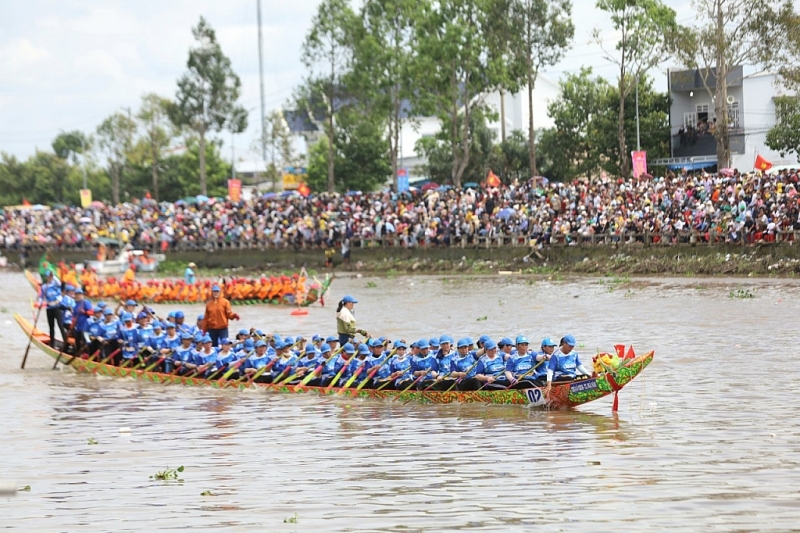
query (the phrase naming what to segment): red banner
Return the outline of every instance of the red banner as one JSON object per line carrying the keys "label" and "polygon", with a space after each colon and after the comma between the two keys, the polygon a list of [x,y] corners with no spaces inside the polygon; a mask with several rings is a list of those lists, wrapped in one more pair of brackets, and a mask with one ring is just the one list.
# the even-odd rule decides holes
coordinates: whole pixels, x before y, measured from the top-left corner
{"label": "red banner", "polygon": [[643,174],[647,174],[647,166],[646,151],[634,151],[631,152],[633,171],[633,177],[639,179]]}
{"label": "red banner", "polygon": [[228,179],[228,195],[231,202],[239,202],[241,199],[241,190],[242,184],[241,180],[237,179]]}

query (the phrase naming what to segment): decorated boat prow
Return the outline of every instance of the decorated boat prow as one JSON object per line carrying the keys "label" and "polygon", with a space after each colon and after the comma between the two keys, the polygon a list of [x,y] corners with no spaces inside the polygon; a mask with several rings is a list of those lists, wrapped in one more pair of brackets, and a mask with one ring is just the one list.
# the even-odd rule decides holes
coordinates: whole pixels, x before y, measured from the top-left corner
{"label": "decorated boat prow", "polygon": [[554,383],[550,392],[547,396],[542,388],[469,391],[408,390],[404,391],[348,388],[343,391],[338,387],[329,388],[278,384],[255,383],[185,376],[105,364],[91,359],[76,358],[60,353],[60,341],[54,347],[50,347],[50,338],[46,333],[34,328],[32,324],[19,314],[14,314],[15,319],[26,335],[31,336],[34,345],[55,360],[60,357],[63,363],[77,372],[117,377],[128,377],[156,383],[161,383],[236,389],[256,388],[278,393],[303,393],[324,396],[339,396],[341,391],[343,397],[420,403],[427,404],[473,403],[519,405],[555,409],[573,408],[618,392],[644,370],[653,361],[654,351],[627,361],[612,372],[601,373],[592,378],[563,383]]}

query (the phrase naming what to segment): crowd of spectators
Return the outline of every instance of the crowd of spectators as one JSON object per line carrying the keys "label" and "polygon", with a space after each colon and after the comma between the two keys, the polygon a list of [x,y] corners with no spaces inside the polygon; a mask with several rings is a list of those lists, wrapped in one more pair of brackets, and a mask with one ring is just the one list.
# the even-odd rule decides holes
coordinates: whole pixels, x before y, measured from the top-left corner
{"label": "crowd of spectators", "polygon": [[784,171],[776,175],[743,174],[671,173],[665,177],[629,180],[602,177],[587,181],[560,183],[534,179],[497,188],[456,190],[446,187],[397,195],[390,192],[309,195],[267,195],[252,201],[233,203],[219,199],[194,204],[145,201],[85,209],[65,206],[4,208],[0,217],[0,244],[9,250],[32,244],[58,247],[87,245],[102,236],[145,248],[166,250],[177,247],[205,246],[227,243],[280,247],[303,246],[325,247],[356,246],[370,243],[408,247],[477,244],[502,236],[518,243],[546,245],[594,242],[630,242],[673,243],[702,241],[743,243],[782,240],[788,231],[800,230],[800,218],[797,171]]}

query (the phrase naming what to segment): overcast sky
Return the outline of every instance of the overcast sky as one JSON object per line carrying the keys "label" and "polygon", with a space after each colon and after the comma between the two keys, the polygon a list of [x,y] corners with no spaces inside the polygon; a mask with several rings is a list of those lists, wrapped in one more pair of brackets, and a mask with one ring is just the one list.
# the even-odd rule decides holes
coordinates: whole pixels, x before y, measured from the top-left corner
{"label": "overcast sky", "polygon": [[[203,14],[216,31],[223,50],[242,80],[242,106],[251,111],[250,130],[236,137],[237,152],[251,144],[258,119],[259,96],[256,0],[102,0],[5,0],[0,3],[0,150],[25,158],[38,148],[46,150],[59,131],[78,129],[91,133],[107,115],[127,106],[135,111],[143,93],[152,92],[174,97],[176,80],[184,71],[189,47],[193,44],[191,28]],[[280,108],[292,94],[292,89],[303,79],[304,69],[299,59],[301,45],[319,0],[262,0],[266,110]],[[595,0],[574,0],[575,44],[565,59],[548,73],[556,80],[565,72],[575,72],[583,65],[590,65],[601,75],[613,77],[615,68],[604,61],[598,48],[589,42],[595,26],[613,39],[607,19],[594,6]],[[678,13],[678,22],[689,23],[693,17],[688,0],[666,0]],[[665,75],[655,71],[658,87],[663,90],[666,86]],[[229,157],[230,134],[224,135],[225,157]]]}

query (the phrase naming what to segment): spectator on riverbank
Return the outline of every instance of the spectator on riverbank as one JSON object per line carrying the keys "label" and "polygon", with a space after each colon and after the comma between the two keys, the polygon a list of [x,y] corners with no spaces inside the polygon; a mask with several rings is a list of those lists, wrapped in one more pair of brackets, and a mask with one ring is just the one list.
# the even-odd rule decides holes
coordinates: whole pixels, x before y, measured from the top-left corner
{"label": "spectator on riverbank", "polygon": [[0,215],[0,243],[8,250],[34,244],[55,247],[73,247],[105,237],[147,248],[160,246],[164,251],[176,246],[205,247],[228,243],[253,244],[281,247],[358,247],[365,238],[379,245],[420,246],[448,246],[465,241],[471,245],[501,236],[525,245],[529,240],[540,246],[593,240],[609,243],[643,240],[645,232],[653,235],[653,242],[688,242],[692,239],[719,242],[771,242],[783,231],[800,229],[800,213],[798,209],[798,173],[786,170],[774,176],[672,173],[662,178],[627,180],[604,177],[561,184],[534,179],[496,188],[458,191],[445,187],[432,191],[395,194],[389,192],[281,196],[267,195],[249,202],[232,203],[221,200],[193,204],[144,201],[97,208],[60,207],[51,209],[5,208]]}

